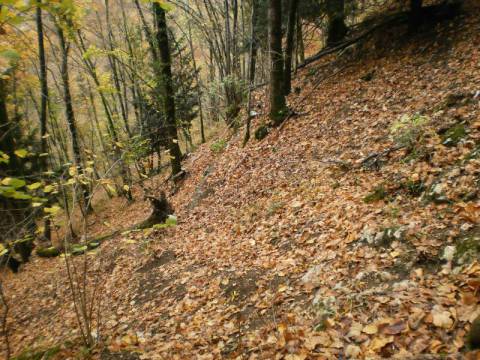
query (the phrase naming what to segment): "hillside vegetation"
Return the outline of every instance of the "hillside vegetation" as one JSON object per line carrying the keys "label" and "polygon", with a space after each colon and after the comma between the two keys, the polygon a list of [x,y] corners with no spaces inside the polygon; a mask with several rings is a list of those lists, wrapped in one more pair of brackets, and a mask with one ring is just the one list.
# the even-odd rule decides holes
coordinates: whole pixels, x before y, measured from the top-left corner
{"label": "hillside vegetation", "polygon": [[[131,228],[148,217],[150,210],[148,201],[107,200],[103,209],[89,219],[90,233],[105,234],[117,231],[94,252],[88,253],[88,281],[99,282],[101,330],[106,348],[93,354],[102,359],[251,359],[436,358],[476,358],[468,333],[479,313],[480,191],[480,6],[477,1],[467,1],[464,14],[408,37],[399,36],[402,26],[388,28],[338,54],[332,54],[299,70],[293,81],[294,92],[287,100],[294,114],[260,141],[253,139],[243,148],[243,130],[226,130],[188,155],[183,165],[187,174],[180,184],[170,185],[163,173],[145,182],[153,191],[165,190],[177,217],[176,227],[139,229]],[[63,258],[44,259],[35,256],[18,274],[4,273],[5,292],[10,300],[10,341],[16,355],[27,349],[55,349],[58,359],[73,358],[78,331]],[[268,113],[265,87],[253,92],[254,130],[267,122]],[[143,191],[134,186],[134,198]]]}

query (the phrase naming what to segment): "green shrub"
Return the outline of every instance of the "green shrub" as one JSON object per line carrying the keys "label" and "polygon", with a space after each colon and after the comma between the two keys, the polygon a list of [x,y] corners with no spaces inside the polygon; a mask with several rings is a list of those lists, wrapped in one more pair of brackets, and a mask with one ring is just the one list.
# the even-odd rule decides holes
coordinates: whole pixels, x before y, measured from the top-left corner
{"label": "green shrub", "polygon": [[220,153],[224,151],[227,145],[227,142],[223,139],[219,139],[210,145],[210,150],[215,153]]}
{"label": "green shrub", "polygon": [[393,124],[390,130],[392,136],[394,141],[397,145],[405,147],[408,149],[414,149],[417,143],[421,142],[426,132],[426,128],[430,121],[429,117],[418,114],[411,116],[407,115],[403,115],[400,119]]}
{"label": "green shrub", "polygon": [[376,187],[373,191],[364,197],[363,200],[366,203],[370,203],[382,200],[387,196],[387,193],[383,185],[379,185],[381,186]]}
{"label": "green shrub", "polygon": [[446,146],[456,146],[462,139],[466,137],[467,133],[467,132],[466,128],[464,124],[456,124],[447,130],[442,136],[442,144]]}

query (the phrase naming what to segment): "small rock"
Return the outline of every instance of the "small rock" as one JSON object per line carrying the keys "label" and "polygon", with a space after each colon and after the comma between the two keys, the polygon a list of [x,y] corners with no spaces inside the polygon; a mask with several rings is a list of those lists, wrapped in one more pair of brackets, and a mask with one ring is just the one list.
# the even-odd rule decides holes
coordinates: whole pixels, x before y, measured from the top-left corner
{"label": "small rock", "polygon": [[301,281],[306,285],[312,287],[317,287],[321,285],[321,281],[320,276],[322,272],[322,269],[320,265],[316,265],[308,270],[306,274],[302,277]]}
{"label": "small rock", "polygon": [[444,250],[443,256],[443,260],[444,259],[449,262],[453,261],[456,250],[456,247],[454,246],[446,246]]}

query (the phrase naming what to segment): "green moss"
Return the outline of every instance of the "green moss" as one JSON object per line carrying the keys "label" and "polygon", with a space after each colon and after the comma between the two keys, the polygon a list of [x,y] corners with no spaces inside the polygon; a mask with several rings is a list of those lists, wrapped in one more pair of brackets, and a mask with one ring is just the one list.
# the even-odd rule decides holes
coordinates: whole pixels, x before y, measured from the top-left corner
{"label": "green moss", "polygon": [[83,254],[87,251],[88,247],[87,245],[81,244],[75,244],[71,247],[70,251],[72,255],[79,255]]}
{"label": "green moss", "polygon": [[283,106],[279,111],[275,112],[270,112],[271,125],[272,127],[276,127],[282,124],[283,121],[287,118],[289,110],[286,106]]}
{"label": "green moss", "polygon": [[257,140],[262,140],[268,135],[269,131],[269,130],[268,126],[264,125],[260,125],[255,131],[255,133],[254,135]]}
{"label": "green moss", "polygon": [[426,189],[425,184],[421,181],[416,181],[408,180],[404,185],[405,188],[410,195],[417,197],[421,195]]}
{"label": "green moss", "polygon": [[29,349],[26,350],[19,355],[15,357],[12,358],[12,360],[46,360],[53,359],[54,356],[60,352],[60,346],[57,345],[48,349],[39,350]]}
{"label": "green moss", "polygon": [[221,138],[210,145],[210,150],[215,153],[220,153],[224,151],[227,145],[227,142]]}
{"label": "green moss", "polygon": [[364,197],[363,200],[366,203],[370,203],[382,200],[387,197],[387,193],[383,185],[379,185],[381,186],[376,187],[373,191]]}
{"label": "green moss", "polygon": [[94,241],[87,242],[89,243],[87,245],[88,249],[94,249],[100,246],[100,242],[98,241],[93,240]]}
{"label": "green moss", "polygon": [[469,235],[459,240],[456,245],[456,249],[454,258],[457,263],[465,263],[477,259],[480,252],[480,237],[472,235]]}
{"label": "green moss", "polygon": [[60,250],[52,246],[53,247],[42,248],[38,248],[36,249],[36,253],[39,257],[43,257],[48,258],[55,257],[60,255]]}
{"label": "green moss", "polygon": [[467,133],[467,130],[464,124],[456,124],[450,128],[443,134],[441,138],[442,140],[442,144],[446,146],[456,146],[462,139],[466,137]]}

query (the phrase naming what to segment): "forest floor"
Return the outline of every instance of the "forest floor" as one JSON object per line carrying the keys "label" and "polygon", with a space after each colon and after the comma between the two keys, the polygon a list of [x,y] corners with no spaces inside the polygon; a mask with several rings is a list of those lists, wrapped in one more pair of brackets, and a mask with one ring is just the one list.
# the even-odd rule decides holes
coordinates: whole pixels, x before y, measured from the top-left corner
{"label": "forest floor", "polygon": [[[328,58],[309,66],[298,73],[294,86],[300,90],[289,98],[289,105],[298,113],[260,142],[253,139],[242,149],[242,131],[231,136],[224,150],[212,151],[208,143],[189,156],[184,165],[188,175],[171,199],[179,223],[172,228],[120,234],[102,244],[96,253],[89,255],[89,275],[101,278],[102,324],[101,334],[108,349],[96,355],[103,359],[321,359],[394,357],[399,358],[443,358],[447,355],[464,357],[466,336],[473,320],[480,314],[480,264],[479,259],[480,217],[480,82],[480,22],[478,2],[470,1],[471,13],[410,37],[398,37],[399,28],[382,32],[364,45],[362,55],[353,61],[354,54]],[[17,274],[4,274],[5,288],[10,304],[10,342],[16,354],[28,347],[46,347],[78,338],[75,316],[68,287],[64,259],[43,259],[36,257]],[[149,205],[141,201],[128,205],[118,199],[106,204],[101,215],[91,220],[93,232],[101,233],[139,223],[149,215]],[[419,112],[429,121],[413,127],[413,150],[395,149],[391,129],[405,114],[410,121]],[[266,120],[264,94],[255,93],[258,115],[255,126]],[[163,177],[152,178],[150,187],[164,188]],[[371,153],[384,154],[367,159]],[[64,349],[59,358],[68,358]]]}

